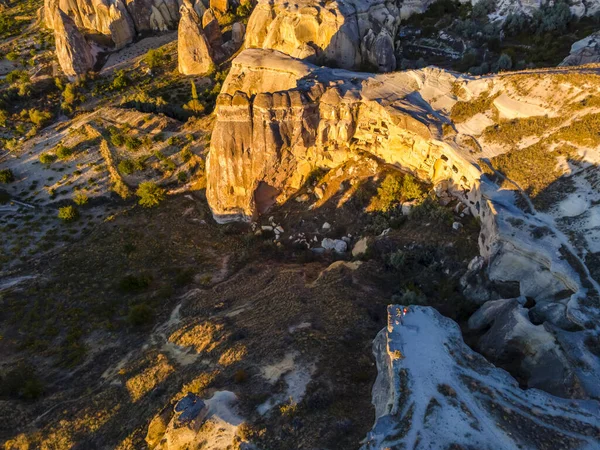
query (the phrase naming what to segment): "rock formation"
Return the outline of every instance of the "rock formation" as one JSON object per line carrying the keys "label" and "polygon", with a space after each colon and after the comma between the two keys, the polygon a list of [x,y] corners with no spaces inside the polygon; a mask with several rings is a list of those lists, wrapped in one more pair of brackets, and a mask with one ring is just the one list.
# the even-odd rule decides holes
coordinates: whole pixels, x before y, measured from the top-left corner
{"label": "rock formation", "polygon": [[[481,146],[473,137],[480,123],[494,123],[486,117],[474,119],[466,125],[456,124],[457,132],[444,136],[450,126],[446,115],[458,101],[454,93],[458,84],[464,98],[478,99],[481,94],[498,93],[492,105],[506,119],[544,114],[541,104],[559,108],[551,89],[565,74],[557,73],[540,74],[544,89],[531,98],[524,97],[510,77],[469,78],[434,69],[377,75],[356,73],[314,66],[273,50],[247,49],[235,59],[217,102],[216,119],[207,166],[207,197],[215,218],[221,222],[252,219],[295,194],[315,168],[340,168],[347,161],[361,159],[366,155],[396,166],[435,186],[436,193],[448,191],[463,201],[471,213],[481,220],[480,247],[481,257],[472,265],[463,285],[479,303],[501,298],[526,297],[536,305],[525,308],[514,300],[502,316],[494,317],[498,326],[483,311],[476,329],[480,330],[482,350],[501,365],[509,358],[507,342],[512,339],[513,351],[522,359],[518,368],[526,383],[545,390],[575,397],[600,397],[600,390],[594,380],[600,379],[600,365],[585,344],[596,333],[589,327],[599,318],[594,301],[600,291],[599,285],[571,245],[567,233],[546,216],[525,212],[515,205],[515,193],[501,189],[484,176],[478,153]],[[590,217],[569,217],[567,223],[558,215],[562,228],[571,223],[573,230],[590,229]],[[581,172],[577,186],[584,186],[592,172]],[[507,152],[501,147],[487,147],[487,156]],[[591,184],[585,198],[600,198]],[[594,153],[583,147],[580,154],[595,161]],[[544,245],[535,237],[538,230],[544,230]],[[555,368],[553,377],[544,376],[549,364]],[[574,101],[566,94],[561,99],[565,106]],[[590,240],[589,252],[595,252],[595,238]],[[563,380],[569,381],[564,389],[558,389]],[[486,325],[493,328],[485,335]],[[578,99],[577,89],[571,95]]]}
{"label": "rock formation", "polygon": [[81,30],[105,36],[115,48],[120,48],[131,42],[138,33],[153,31],[163,31],[176,28],[179,18],[179,4],[177,0],[45,0],[44,7],[45,11],[46,25],[52,29],[56,27],[55,15],[58,10],[62,11],[71,17],[76,26]]}
{"label": "rock formation", "polygon": [[376,412],[376,421],[363,446],[363,450],[388,448],[437,449],[457,448],[500,449],[532,448],[543,449],[595,449],[600,439],[600,428],[597,421],[600,404],[596,401],[575,401],[558,398],[538,390],[522,390],[514,378],[503,370],[495,367],[464,344],[459,326],[430,307],[410,306],[405,314],[402,305],[389,305],[388,310],[388,326],[379,333],[374,343],[378,374],[373,390],[373,402]]}
{"label": "rock formation", "polygon": [[204,74],[210,71],[214,67],[213,50],[203,28],[201,20],[193,6],[189,0],[184,0],[180,10],[181,16],[178,29],[178,66],[180,73],[188,75],[193,74]]}
{"label": "rock formation", "polygon": [[54,18],[55,30],[54,28],[56,52],[59,63],[64,73],[70,78],[74,78],[87,72],[92,68],[95,62],[91,47],[77,27],[72,19],[66,14],[59,10]]}
{"label": "rock formation", "polygon": [[277,50],[296,57],[314,56],[317,62],[348,69],[371,68],[375,71],[385,72],[395,70],[394,42],[400,19],[399,7],[393,2],[387,2],[380,0],[369,2],[358,0],[329,2],[325,4],[312,0],[300,0],[294,3],[276,1],[260,0],[248,21],[245,48],[260,48]]}
{"label": "rock formation", "polygon": [[[337,73],[337,80],[332,82],[331,69],[321,69],[272,51],[253,49],[245,51],[235,59],[217,102],[217,121],[212,135],[207,195],[215,217],[223,221],[253,218],[265,205],[255,204],[264,189],[277,191],[277,201],[283,202],[304,183],[309,173],[316,167],[334,167],[364,151],[369,152],[384,160],[413,170],[427,180],[450,179],[457,189],[470,189],[472,181],[478,177],[477,171],[464,160],[452,156],[453,150],[435,139],[429,127],[434,124],[427,118],[428,110],[403,100],[407,91],[402,88],[390,93],[389,101],[397,101],[396,108],[386,108],[379,102],[382,82],[372,82],[367,75]],[[411,74],[394,74],[399,85],[415,83]]]}
{"label": "rock formation", "polygon": [[600,62],[600,32],[596,32],[581,40],[576,42],[572,45],[570,53],[560,64],[560,66],[576,66],[580,65]]}

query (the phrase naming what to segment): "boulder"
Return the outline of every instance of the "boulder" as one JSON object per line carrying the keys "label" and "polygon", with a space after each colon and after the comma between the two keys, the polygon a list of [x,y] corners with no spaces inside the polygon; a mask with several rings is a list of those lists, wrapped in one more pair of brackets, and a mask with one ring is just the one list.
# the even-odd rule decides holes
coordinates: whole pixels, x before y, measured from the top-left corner
{"label": "boulder", "polygon": [[232,27],[232,37],[231,39],[233,43],[237,45],[241,45],[243,43],[245,35],[245,25],[241,22],[235,22]]}
{"label": "boulder", "polygon": [[231,3],[230,0],[210,0],[210,8],[223,14],[227,12],[228,12],[231,7]]}
{"label": "boulder", "polygon": [[178,66],[179,72],[185,75],[198,75],[207,73],[214,68],[215,63],[213,57],[213,52],[207,37],[202,26],[201,20],[193,6],[189,0],[184,0],[180,10],[181,17],[178,29]]}
{"label": "boulder", "polygon": [[359,257],[363,255],[367,252],[368,248],[368,237],[364,237],[357,241],[352,250],[352,256],[355,257]]}
{"label": "boulder", "polygon": [[95,61],[94,55],[90,45],[69,16],[59,9],[54,20],[55,29],[54,27],[56,53],[59,63],[64,73],[71,79],[73,79],[88,72],[93,68]]}
{"label": "boulder", "polygon": [[173,450],[187,448],[198,440],[198,431],[203,424],[208,414],[209,408],[203,400],[194,394],[189,393],[177,403],[174,408],[174,414],[164,433],[164,437],[160,443],[160,450]]}
{"label": "boulder", "polygon": [[581,40],[576,42],[572,45],[570,53],[559,65],[562,66],[577,66],[587,64],[600,62],[600,32],[596,32]]}
{"label": "boulder", "polygon": [[329,250],[333,250],[337,253],[343,253],[347,251],[347,244],[344,240],[338,239],[324,238],[321,245],[324,249]]}

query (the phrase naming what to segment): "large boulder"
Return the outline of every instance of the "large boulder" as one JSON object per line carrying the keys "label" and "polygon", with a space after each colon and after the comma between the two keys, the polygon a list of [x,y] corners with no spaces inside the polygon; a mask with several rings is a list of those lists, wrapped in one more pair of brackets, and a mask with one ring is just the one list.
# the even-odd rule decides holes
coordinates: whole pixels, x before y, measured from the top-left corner
{"label": "large boulder", "polygon": [[570,53],[560,64],[560,66],[575,66],[600,62],[600,32],[596,32],[581,40],[576,42],[572,45]]}
{"label": "large boulder", "polygon": [[186,75],[205,74],[214,68],[213,50],[205,33],[202,24],[202,20],[198,15],[192,4],[189,0],[184,0],[181,7],[180,12],[181,17],[178,29],[178,66],[179,72]]}
{"label": "large boulder", "polygon": [[283,0],[260,0],[248,21],[245,46],[249,48],[275,49],[290,55],[297,56],[297,49],[307,46],[312,47],[319,63],[350,69],[359,69],[367,64],[379,71],[395,71],[394,41],[400,21],[400,12],[396,3],[377,0],[367,2],[359,0],[320,2],[313,0],[297,0],[291,3]]}
{"label": "large boulder", "polygon": [[59,63],[64,73],[72,79],[84,74],[91,70],[94,66],[95,60],[91,47],[72,19],[66,14],[59,9],[54,20],[55,29],[54,27],[56,53]]}

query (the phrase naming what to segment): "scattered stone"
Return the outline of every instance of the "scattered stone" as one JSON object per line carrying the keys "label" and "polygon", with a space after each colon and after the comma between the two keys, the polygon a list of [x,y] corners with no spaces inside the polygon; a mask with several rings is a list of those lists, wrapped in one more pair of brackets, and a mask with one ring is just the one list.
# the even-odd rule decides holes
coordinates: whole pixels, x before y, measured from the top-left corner
{"label": "scattered stone", "polygon": [[322,225],[322,229],[324,230],[328,230],[331,229],[331,225],[327,222],[326,222]]}
{"label": "scattered stone", "polygon": [[333,250],[337,252],[338,253],[343,253],[347,251],[347,243],[344,241],[340,239],[336,239],[324,238],[321,244],[324,249],[329,250]]}
{"label": "scattered stone", "polygon": [[358,257],[366,253],[368,249],[368,237],[364,237],[357,241],[352,250],[352,256],[354,257]]}
{"label": "scattered stone", "polygon": [[452,226],[453,230],[457,231],[461,229],[463,227],[462,223],[458,222],[453,222]]}

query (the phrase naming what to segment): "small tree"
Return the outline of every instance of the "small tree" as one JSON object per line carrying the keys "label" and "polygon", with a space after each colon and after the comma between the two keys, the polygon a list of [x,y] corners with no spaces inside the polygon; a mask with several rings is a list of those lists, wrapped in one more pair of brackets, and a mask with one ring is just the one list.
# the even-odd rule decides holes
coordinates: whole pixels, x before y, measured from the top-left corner
{"label": "small tree", "polygon": [[11,169],[2,169],[4,170],[0,170],[0,183],[6,184],[9,183],[13,182],[15,179],[14,175]]}
{"label": "small tree", "polygon": [[56,156],[52,154],[48,153],[43,153],[39,155],[39,160],[42,164],[49,165],[55,161],[56,160]]}
{"label": "small tree", "polygon": [[58,214],[58,218],[66,222],[71,222],[75,220],[79,217],[79,214],[77,210],[73,205],[68,205],[70,206],[65,206],[60,208]]}
{"label": "small tree", "polygon": [[61,160],[65,160],[71,157],[74,151],[70,148],[61,143],[62,144],[58,144],[55,150],[56,156]]}
{"label": "small tree", "polygon": [[204,105],[200,102],[198,96],[196,87],[194,81],[190,79],[191,83],[192,100],[188,102],[188,103],[184,105],[184,109],[190,111],[195,114],[201,114],[205,109]]}
{"label": "small tree", "polygon": [[143,206],[148,208],[157,206],[164,200],[166,193],[166,189],[162,188],[153,182],[142,182],[137,189],[136,194],[139,198],[139,204]]}
{"label": "small tree", "polygon": [[88,204],[87,203],[89,199],[87,195],[84,192],[78,191],[73,195],[73,200],[76,204],[80,206],[86,204]]}
{"label": "small tree", "polygon": [[144,57],[144,61],[148,66],[152,70],[158,69],[162,65],[165,58],[164,52],[160,49],[150,49]]}

